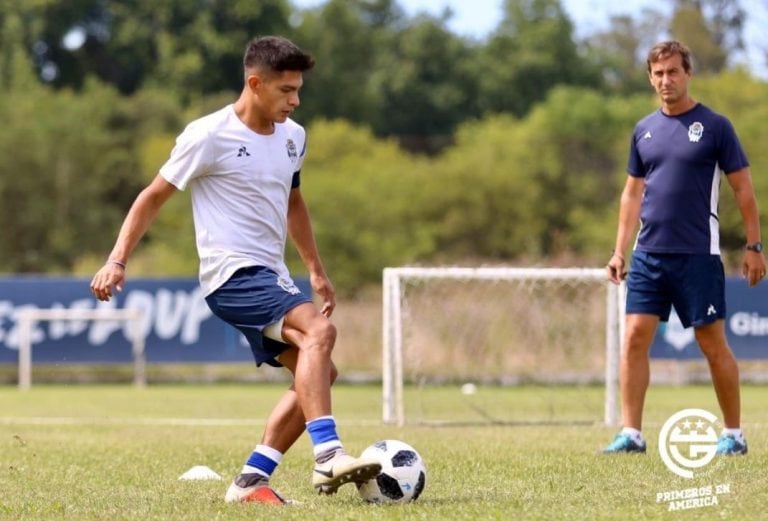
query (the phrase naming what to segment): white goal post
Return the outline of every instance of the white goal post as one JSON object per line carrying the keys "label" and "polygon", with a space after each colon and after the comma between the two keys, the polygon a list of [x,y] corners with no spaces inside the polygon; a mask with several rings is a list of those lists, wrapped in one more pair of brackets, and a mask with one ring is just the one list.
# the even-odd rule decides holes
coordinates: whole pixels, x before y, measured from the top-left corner
{"label": "white goal post", "polygon": [[[18,388],[25,390],[31,388],[32,378],[32,354],[33,334],[35,323],[42,321],[94,321],[98,320],[134,322],[140,324],[143,318],[143,310],[130,308],[120,309],[105,308],[97,309],[39,309],[31,308],[21,310],[18,317],[19,339],[18,370]],[[132,352],[134,368],[133,384],[138,387],[146,386],[146,368],[145,339],[141,334],[135,333],[132,339]],[[136,327],[135,331],[139,331],[140,327]]]}
{"label": "white goal post", "polygon": [[[516,283],[526,296],[535,290],[544,295],[557,285],[562,288],[568,285],[590,285],[590,295],[604,294],[604,299],[589,297],[592,301],[600,300],[604,303],[590,302],[605,324],[604,339],[590,339],[600,345],[604,342],[604,424],[611,426],[618,424],[618,375],[620,340],[623,333],[624,285],[617,286],[607,281],[604,269],[598,268],[429,267],[390,267],[383,270],[382,380],[383,404],[382,418],[384,422],[401,426],[406,422],[404,400],[406,338],[404,332],[405,314],[421,312],[421,308],[433,308],[432,317],[449,312],[442,308],[450,305],[450,299],[464,302],[470,313],[477,303],[486,299],[487,292],[476,295],[459,293],[466,290],[450,289],[462,282],[475,285],[508,282]],[[442,284],[446,287],[443,296],[431,297],[427,304],[416,302],[409,307],[406,291],[415,286]],[[433,325],[422,318],[408,318],[422,322],[412,325],[412,329],[429,328]],[[571,315],[578,314],[582,302],[571,302]],[[545,310],[543,320],[555,320]],[[471,322],[463,328],[481,327]],[[513,323],[516,316],[501,319]],[[458,314],[461,318],[466,311],[462,308]],[[427,345],[434,336],[423,335],[428,337]],[[456,320],[451,316],[444,321]],[[470,357],[467,366],[473,363]],[[443,332],[443,338],[450,335]],[[495,342],[500,337],[492,337]],[[558,310],[561,314],[567,311]]]}

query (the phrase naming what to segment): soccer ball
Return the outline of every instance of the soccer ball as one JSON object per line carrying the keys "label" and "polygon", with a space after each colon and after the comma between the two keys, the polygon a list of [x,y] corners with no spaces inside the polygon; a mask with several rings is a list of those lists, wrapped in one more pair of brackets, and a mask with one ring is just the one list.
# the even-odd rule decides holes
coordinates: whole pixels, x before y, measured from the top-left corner
{"label": "soccer ball", "polygon": [[383,440],[375,443],[363,451],[360,458],[370,458],[379,460],[382,466],[381,472],[375,477],[363,483],[357,483],[358,493],[365,501],[373,503],[401,503],[416,500],[422,492],[426,483],[426,468],[420,454],[411,446],[399,440]]}

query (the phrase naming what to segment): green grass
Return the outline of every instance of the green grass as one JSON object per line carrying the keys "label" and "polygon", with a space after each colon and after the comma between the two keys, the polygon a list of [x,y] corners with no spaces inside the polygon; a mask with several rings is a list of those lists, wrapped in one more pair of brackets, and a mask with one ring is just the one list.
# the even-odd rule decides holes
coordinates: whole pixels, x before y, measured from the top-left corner
{"label": "green grass", "polygon": [[[743,387],[744,425],[752,450],[747,457],[718,459],[706,477],[683,480],[666,469],[658,455],[655,437],[663,420],[681,408],[698,407],[718,413],[712,389],[706,386],[651,388],[647,402],[649,452],[644,456],[602,456],[597,453],[612,437],[615,430],[596,424],[528,425],[380,426],[380,389],[375,386],[340,386],[334,389],[335,412],[346,447],[355,454],[377,439],[398,438],[418,448],[428,467],[428,483],[420,500],[408,505],[376,506],[363,503],[352,486],[344,486],[335,497],[315,496],[310,485],[311,449],[306,436],[286,455],[272,480],[274,487],[302,504],[282,509],[257,505],[226,505],[222,500],[226,487],[260,437],[263,419],[282,391],[282,385],[248,385],[158,385],[139,390],[124,386],[36,386],[26,393],[9,386],[0,388],[0,519],[109,519],[198,520],[224,519],[351,520],[672,519],[760,519],[768,513],[768,496],[764,489],[768,439],[768,387]],[[719,484],[730,484],[731,494],[718,496],[720,505],[668,514],[665,504],[656,503],[657,492]],[[431,393],[408,390],[408,401],[420,400],[419,407],[450,410],[450,401],[460,412],[465,396],[444,389]],[[535,413],[540,388],[481,390],[478,397],[492,404],[494,395],[517,395],[522,419]],[[556,418],[559,406],[549,403],[561,394],[566,408],[572,408],[579,392],[590,402],[601,396],[600,388],[546,390],[550,418]],[[224,477],[222,481],[178,481],[178,477],[193,465],[207,465]]]}

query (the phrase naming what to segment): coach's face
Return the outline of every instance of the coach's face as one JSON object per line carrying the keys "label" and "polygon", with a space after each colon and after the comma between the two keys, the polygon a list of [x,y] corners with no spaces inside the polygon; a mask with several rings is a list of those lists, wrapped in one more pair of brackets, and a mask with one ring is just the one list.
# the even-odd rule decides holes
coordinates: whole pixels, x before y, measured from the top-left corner
{"label": "coach's face", "polygon": [[661,100],[666,105],[674,105],[687,97],[688,91],[688,83],[691,77],[690,71],[686,71],[683,66],[682,55],[675,53],[663,57],[650,65],[649,79],[651,83]]}

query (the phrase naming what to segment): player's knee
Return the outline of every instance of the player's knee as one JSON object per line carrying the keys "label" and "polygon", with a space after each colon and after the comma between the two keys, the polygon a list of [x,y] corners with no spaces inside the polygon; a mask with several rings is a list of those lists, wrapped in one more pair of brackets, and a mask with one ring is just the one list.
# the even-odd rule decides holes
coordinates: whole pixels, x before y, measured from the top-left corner
{"label": "player's knee", "polygon": [[335,325],[327,319],[324,319],[313,326],[308,335],[309,340],[308,347],[322,352],[330,356],[335,343],[337,332]]}
{"label": "player's knee", "polygon": [[331,365],[330,380],[330,384],[333,385],[336,380],[338,376],[338,371],[334,363]]}
{"label": "player's knee", "polygon": [[331,349],[335,343],[337,335],[337,330],[335,325],[329,320],[325,319],[318,325],[317,330],[317,335],[321,343],[329,345]]}

